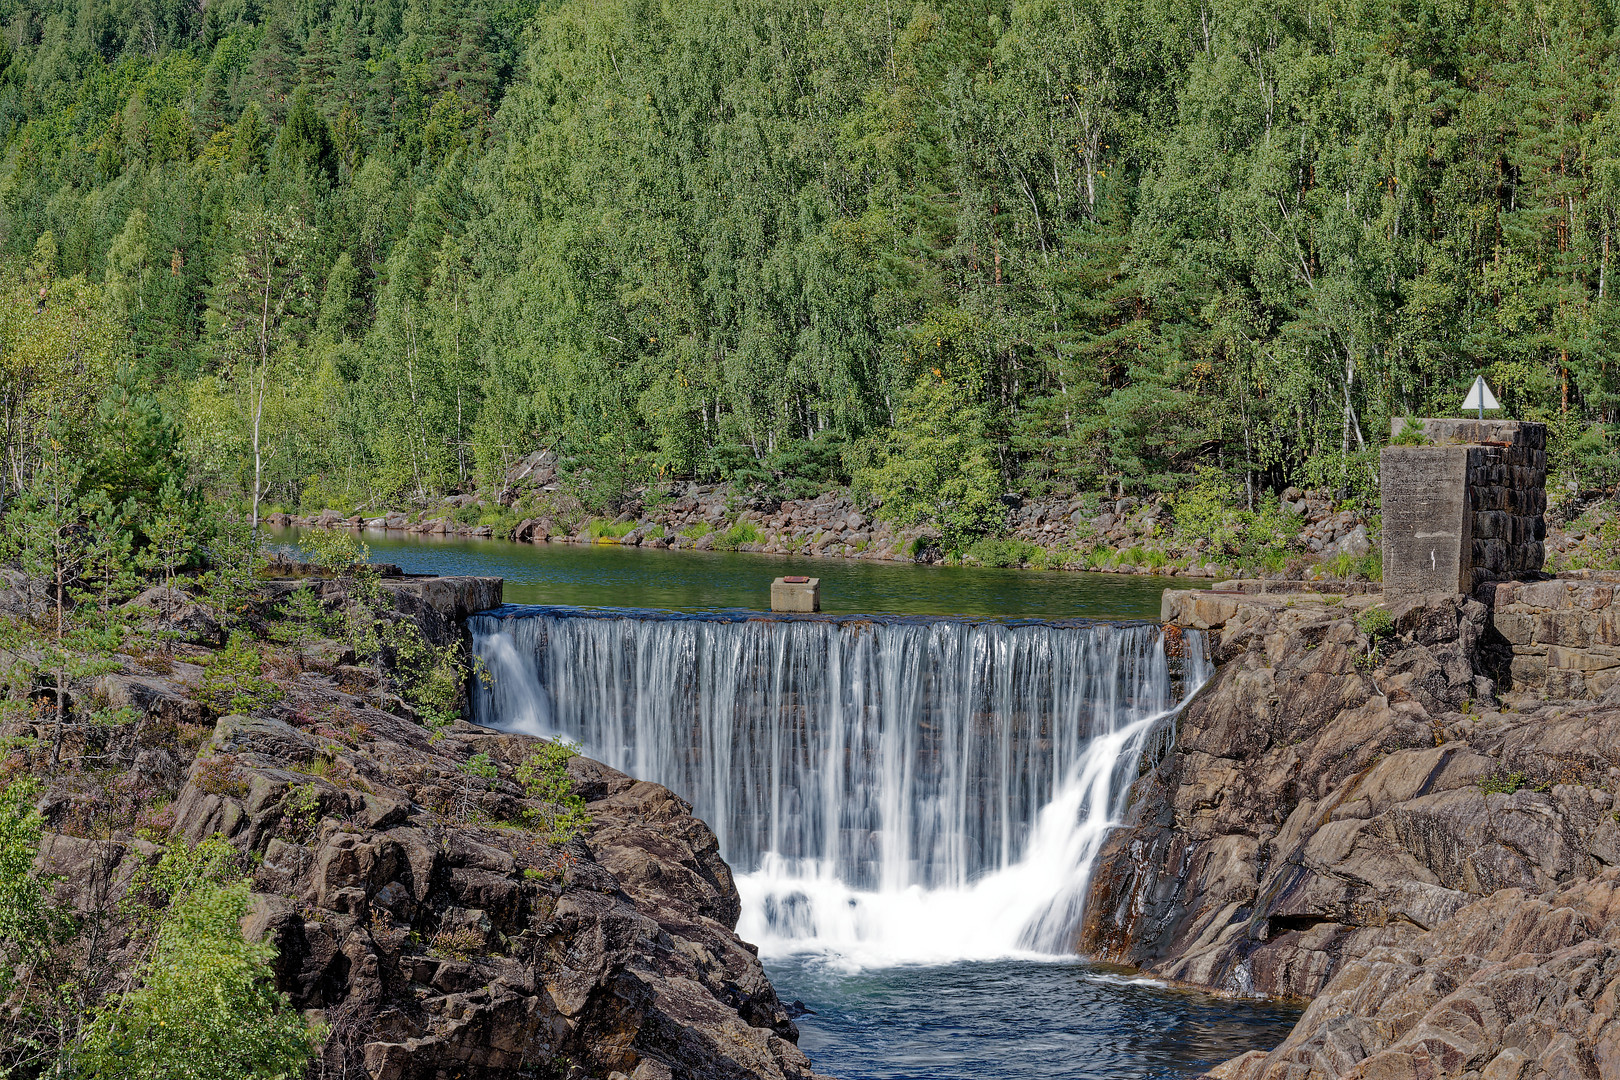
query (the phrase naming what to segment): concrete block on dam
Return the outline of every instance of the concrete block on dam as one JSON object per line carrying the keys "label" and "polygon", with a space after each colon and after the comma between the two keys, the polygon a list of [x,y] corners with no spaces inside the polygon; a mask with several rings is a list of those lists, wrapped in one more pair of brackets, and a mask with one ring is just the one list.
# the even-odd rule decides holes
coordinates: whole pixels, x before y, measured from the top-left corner
{"label": "concrete block on dam", "polygon": [[819,612],[819,577],[786,576],[775,579],[771,587],[771,610],[775,612],[804,613]]}

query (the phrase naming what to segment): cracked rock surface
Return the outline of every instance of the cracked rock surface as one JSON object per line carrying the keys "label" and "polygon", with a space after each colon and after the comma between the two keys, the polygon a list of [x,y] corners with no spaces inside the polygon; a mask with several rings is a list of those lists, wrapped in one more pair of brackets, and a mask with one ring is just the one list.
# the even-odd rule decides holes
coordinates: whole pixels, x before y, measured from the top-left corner
{"label": "cracked rock surface", "polygon": [[1211,644],[1221,667],[1180,716],[1175,748],[1138,777],[1126,822],[1101,855],[1080,942],[1082,951],[1169,979],[1235,993],[1313,1001],[1287,1043],[1225,1064],[1214,1074],[1244,1080],[1355,1077],[1591,1077],[1620,1075],[1620,1031],[1610,1020],[1620,993],[1620,901],[1614,900],[1620,853],[1615,794],[1620,778],[1620,711],[1523,695],[1495,703],[1488,611],[1464,597],[1434,596],[1393,603],[1387,629],[1360,614],[1377,598],[1293,604],[1276,599],[1241,601]]}
{"label": "cracked rock surface", "polygon": [[[534,739],[458,724],[436,742],[413,722],[373,711],[359,746],[335,744],[274,718],[224,716],[215,729],[210,757],[231,760],[236,792],[209,792],[194,773],[176,803],[176,829],[193,840],[218,833],[261,855],[248,931],[278,945],[277,982],[299,1008],[321,1011],[331,1030],[325,1052],[329,1071],[360,1066],[374,1080],[585,1074],[638,1078],[807,1078],[814,1074],[753,949],[735,935],[739,899],[712,832],[672,792],[576,756],[568,768],[593,820],[584,836],[558,848],[517,823],[529,806],[510,773],[532,750]],[[501,780],[472,785],[459,765],[480,752],[500,767]],[[292,796],[312,789],[319,809],[300,812]]]}

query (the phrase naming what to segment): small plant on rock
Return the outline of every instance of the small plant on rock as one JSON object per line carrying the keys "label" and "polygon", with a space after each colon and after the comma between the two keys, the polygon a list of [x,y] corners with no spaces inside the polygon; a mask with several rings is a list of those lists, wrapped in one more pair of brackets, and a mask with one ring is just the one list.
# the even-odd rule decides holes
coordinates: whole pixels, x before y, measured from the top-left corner
{"label": "small plant on rock", "polygon": [[197,761],[192,780],[198,790],[212,795],[241,797],[247,794],[248,784],[236,766],[235,756],[227,754],[215,754]]}
{"label": "small plant on rock", "polygon": [[226,648],[209,658],[202,681],[196,693],[197,699],[208,708],[221,713],[248,713],[282,698],[282,691],[275,683],[263,677],[263,657],[245,633],[233,633]]}
{"label": "small plant on rock", "polygon": [[458,960],[467,960],[483,952],[486,944],[483,935],[468,926],[459,928],[442,930],[435,934],[429,946],[428,952],[431,957]]}
{"label": "small plant on rock", "polygon": [[475,802],[479,793],[494,789],[499,779],[499,768],[486,752],[478,752],[459,765],[463,778],[460,785],[459,811],[462,818],[471,818],[476,810]]}
{"label": "small plant on rock", "polygon": [[1524,789],[1539,792],[1548,790],[1550,784],[1546,782],[1536,782],[1526,772],[1499,770],[1494,773],[1479,778],[1477,784],[1483,794],[1511,794]]}
{"label": "small plant on rock", "polygon": [[1393,633],[1394,620],[1388,609],[1381,606],[1370,607],[1356,615],[1355,622],[1358,629],[1370,638],[1376,639],[1388,636]]}
{"label": "small plant on rock", "polygon": [[318,791],[314,783],[310,782],[302,785],[296,785],[290,788],[285,799],[283,813],[292,834],[301,839],[313,835],[319,819],[321,803]]}
{"label": "small plant on rock", "polygon": [[515,770],[516,779],[523,785],[528,798],[540,803],[540,807],[525,811],[525,817],[530,824],[544,832],[552,844],[566,844],[582,831],[590,822],[583,799],[575,793],[573,781],[567,770],[568,761],[578,753],[578,746],[562,741],[546,741]]}

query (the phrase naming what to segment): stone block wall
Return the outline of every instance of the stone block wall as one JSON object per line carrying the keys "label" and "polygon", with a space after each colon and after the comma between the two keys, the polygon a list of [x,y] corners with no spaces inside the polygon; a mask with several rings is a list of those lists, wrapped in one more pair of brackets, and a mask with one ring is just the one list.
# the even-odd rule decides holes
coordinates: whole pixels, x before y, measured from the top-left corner
{"label": "stone block wall", "polygon": [[[1420,421],[1430,446],[1389,446],[1381,454],[1384,524],[1384,577],[1388,593],[1397,594],[1449,591],[1468,594],[1488,583],[1535,575],[1544,563],[1546,480],[1545,428],[1542,424],[1495,420],[1427,419]],[[1406,421],[1396,420],[1393,427],[1397,433]]]}
{"label": "stone block wall", "polygon": [[1620,677],[1620,574],[1587,574],[1578,578],[1564,577],[1540,582],[1499,582],[1483,587],[1479,597],[1493,605],[1492,623],[1511,648],[1510,675],[1513,690],[1537,689],[1553,699],[1599,699]]}

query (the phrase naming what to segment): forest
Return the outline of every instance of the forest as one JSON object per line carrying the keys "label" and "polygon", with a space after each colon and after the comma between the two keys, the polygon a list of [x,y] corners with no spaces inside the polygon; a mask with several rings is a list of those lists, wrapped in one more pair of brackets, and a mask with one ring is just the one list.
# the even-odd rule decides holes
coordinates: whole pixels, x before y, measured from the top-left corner
{"label": "forest", "polygon": [[1601,0],[932,0],[466,0],[7,0],[0,23],[0,421],[6,446],[0,500],[21,491],[58,445],[162,462],[176,488],[291,509],[393,505],[489,485],[533,449],[553,449],[577,487],[608,503],[629,484],[667,479],[836,485],[947,442],[1004,491],[1171,491],[1214,468],[1249,497],[1294,483],[1369,495],[1393,419],[1455,411],[1476,373],[1488,377],[1509,416],[1548,422],[1555,478],[1589,488],[1615,481],[1618,361],[1609,264],[1620,199],[1615,12]]}

